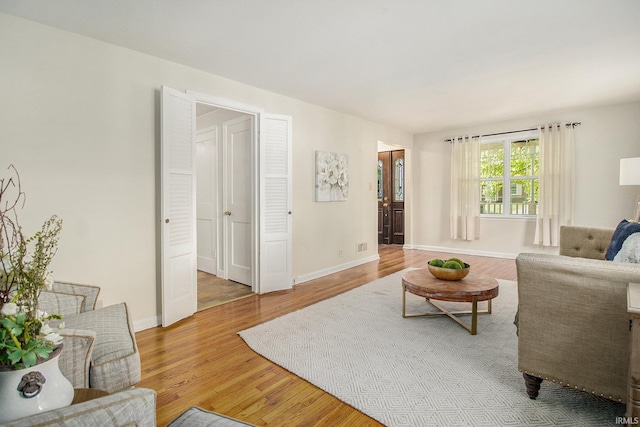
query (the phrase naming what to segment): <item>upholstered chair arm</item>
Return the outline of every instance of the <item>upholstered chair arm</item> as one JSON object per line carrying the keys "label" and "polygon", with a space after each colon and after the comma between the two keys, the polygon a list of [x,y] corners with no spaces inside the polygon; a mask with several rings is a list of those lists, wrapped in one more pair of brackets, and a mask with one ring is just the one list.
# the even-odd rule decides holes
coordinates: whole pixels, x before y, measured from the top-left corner
{"label": "upholstered chair arm", "polygon": [[640,282],[640,265],[545,254],[520,254],[516,259],[518,278],[519,316],[519,334],[518,343],[519,369],[527,374],[602,395],[615,400],[626,401],[629,339],[629,319],[627,313],[627,285],[631,282]]}
{"label": "upholstered chair arm", "polygon": [[89,380],[91,387],[103,390],[108,392],[112,392],[133,386],[140,381],[141,375],[140,358],[135,338],[131,317],[126,303],[120,303],[65,318],[66,328],[86,329],[95,333],[96,343],[91,353],[91,367]]}
{"label": "upholstered chair arm", "polygon": [[154,390],[143,388],[134,388],[125,390],[102,397],[54,410],[48,411],[3,424],[3,427],[50,426],[82,427],[91,426],[124,426],[155,427],[156,394]]}
{"label": "upholstered chair arm", "polygon": [[90,368],[93,350],[96,338],[96,332],[87,330],[66,328],[60,331],[60,335],[64,338],[63,345],[63,349],[58,360],[60,369],[63,374],[72,384],[76,388],[90,388]]}

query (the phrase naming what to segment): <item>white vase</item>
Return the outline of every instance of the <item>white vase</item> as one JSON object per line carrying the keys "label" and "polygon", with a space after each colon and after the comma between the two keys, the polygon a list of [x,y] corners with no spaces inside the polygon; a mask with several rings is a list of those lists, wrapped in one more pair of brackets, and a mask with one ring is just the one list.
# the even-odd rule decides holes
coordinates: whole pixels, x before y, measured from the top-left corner
{"label": "white vase", "polygon": [[[72,385],[59,369],[58,360],[61,350],[60,346],[44,361],[32,367],[24,369],[0,371],[0,402],[2,402],[2,409],[0,413],[0,423],[7,422],[38,413],[64,407],[71,404],[74,394],[74,390]],[[19,389],[22,379],[27,375],[38,378],[40,385],[21,391]]]}

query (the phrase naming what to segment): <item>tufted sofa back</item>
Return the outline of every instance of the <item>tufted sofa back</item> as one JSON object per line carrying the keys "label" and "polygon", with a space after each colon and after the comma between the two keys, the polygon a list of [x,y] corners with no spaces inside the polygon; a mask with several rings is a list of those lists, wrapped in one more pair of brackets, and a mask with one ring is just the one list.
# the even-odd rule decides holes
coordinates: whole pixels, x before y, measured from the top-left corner
{"label": "tufted sofa back", "polygon": [[594,259],[604,260],[609,245],[615,230],[606,228],[581,227],[569,226],[561,226],[560,231],[560,241],[559,254],[567,256]]}

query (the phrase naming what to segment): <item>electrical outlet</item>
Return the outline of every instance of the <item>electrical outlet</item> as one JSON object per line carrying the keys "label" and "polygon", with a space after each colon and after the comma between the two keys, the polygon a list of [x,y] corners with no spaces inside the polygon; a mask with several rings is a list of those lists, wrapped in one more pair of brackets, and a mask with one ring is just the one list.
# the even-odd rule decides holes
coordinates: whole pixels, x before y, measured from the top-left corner
{"label": "electrical outlet", "polygon": [[341,247],[339,250],[339,257],[343,257],[343,250]]}

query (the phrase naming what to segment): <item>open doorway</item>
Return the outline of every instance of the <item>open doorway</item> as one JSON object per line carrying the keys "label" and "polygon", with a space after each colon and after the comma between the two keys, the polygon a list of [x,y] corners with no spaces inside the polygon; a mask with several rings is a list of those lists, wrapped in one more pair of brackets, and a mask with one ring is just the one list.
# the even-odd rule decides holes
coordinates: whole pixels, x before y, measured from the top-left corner
{"label": "open doorway", "polygon": [[196,105],[196,200],[197,268],[198,311],[253,294],[253,277],[251,257],[251,230],[252,226],[251,197],[251,157],[256,116],[199,102]]}
{"label": "open doorway", "polygon": [[[197,312],[197,284],[196,141],[196,103],[204,103],[243,114],[237,121],[250,123],[231,123],[221,131],[234,137],[218,139],[218,149],[213,151],[219,154],[221,144],[223,159],[231,159],[231,163],[222,160],[213,163],[222,167],[222,177],[227,181],[213,188],[223,188],[214,199],[218,202],[215,220],[223,224],[215,241],[217,245],[217,261],[223,254],[225,279],[242,282],[233,278],[232,274],[239,273],[248,276],[253,293],[266,293],[291,288],[293,283],[292,270],[292,116],[267,113],[260,108],[189,91],[184,93],[166,86],[161,87],[161,109],[159,189],[160,235],[159,257],[162,310],[162,326],[166,327]],[[244,138],[251,144],[236,144],[236,135],[238,141]],[[225,244],[223,252],[219,250],[222,240]],[[248,220],[243,219],[242,213],[248,213]]]}

